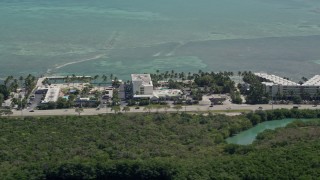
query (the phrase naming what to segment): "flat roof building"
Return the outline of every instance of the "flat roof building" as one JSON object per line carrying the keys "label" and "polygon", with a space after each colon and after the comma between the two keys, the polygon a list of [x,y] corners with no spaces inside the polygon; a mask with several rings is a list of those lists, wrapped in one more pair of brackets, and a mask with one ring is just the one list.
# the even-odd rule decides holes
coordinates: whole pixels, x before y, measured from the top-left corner
{"label": "flat roof building", "polygon": [[47,91],[45,97],[43,101],[41,101],[41,103],[56,102],[58,99],[60,91],[60,88],[58,87],[50,87],[46,88],[43,90],[47,89]]}
{"label": "flat roof building", "polygon": [[316,75],[303,84],[301,85],[292,81],[285,79],[275,75],[271,75],[264,73],[255,73],[255,75],[265,80],[267,82],[262,82],[262,83],[265,87],[265,92],[269,93],[272,96],[276,96],[277,94],[281,94],[281,95],[285,94],[288,96],[301,95],[306,93],[312,95],[310,96],[315,96],[320,90],[320,75]]}
{"label": "flat roof building", "polygon": [[159,90],[154,90],[154,93],[153,93],[156,98],[161,98],[159,97],[166,98],[181,97],[183,93],[181,90],[177,89],[157,89]]}
{"label": "flat roof building", "polygon": [[150,97],[150,99],[153,95],[153,85],[150,74],[132,74],[131,76],[132,80],[133,90],[134,97]]}

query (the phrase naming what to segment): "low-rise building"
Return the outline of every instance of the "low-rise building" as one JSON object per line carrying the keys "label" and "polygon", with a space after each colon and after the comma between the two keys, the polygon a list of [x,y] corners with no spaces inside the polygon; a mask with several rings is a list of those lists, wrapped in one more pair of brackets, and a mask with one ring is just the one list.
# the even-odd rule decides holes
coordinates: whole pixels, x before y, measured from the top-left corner
{"label": "low-rise building", "polygon": [[41,103],[56,102],[58,99],[60,91],[60,88],[58,87],[48,87],[46,88],[39,89],[36,91],[42,92],[46,92],[45,95],[44,101],[43,99],[41,102]]}
{"label": "low-rise building", "polygon": [[317,75],[313,77],[303,84],[302,85],[302,92],[307,93],[312,95],[316,94],[320,92],[320,75]]}
{"label": "low-rise building", "polygon": [[154,97],[159,99],[160,98],[166,98],[168,99],[181,97],[183,94],[183,92],[181,90],[177,89],[157,89],[159,90],[154,90],[153,95],[154,93]]}
{"label": "low-rise building", "polygon": [[271,75],[264,73],[255,73],[255,75],[266,81],[262,82],[265,88],[265,92],[269,93],[272,96],[280,95],[293,96],[305,94],[309,94],[310,96],[314,96],[318,94],[320,91],[320,75],[317,75],[313,77],[309,80],[303,84],[301,85],[292,81],[279,77],[280,76]]}

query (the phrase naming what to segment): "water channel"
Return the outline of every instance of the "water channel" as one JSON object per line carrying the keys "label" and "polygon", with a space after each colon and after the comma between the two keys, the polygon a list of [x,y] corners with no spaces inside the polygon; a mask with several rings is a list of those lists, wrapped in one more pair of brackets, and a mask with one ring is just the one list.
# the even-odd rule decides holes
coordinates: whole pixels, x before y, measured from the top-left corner
{"label": "water channel", "polygon": [[276,120],[264,122],[257,125],[232,137],[226,139],[227,143],[230,143],[242,145],[247,145],[253,143],[253,142],[256,138],[257,135],[267,129],[271,129],[272,130],[280,127],[284,127],[288,124],[292,122],[297,120],[302,121],[306,121],[315,120],[313,119],[284,119],[280,120]]}

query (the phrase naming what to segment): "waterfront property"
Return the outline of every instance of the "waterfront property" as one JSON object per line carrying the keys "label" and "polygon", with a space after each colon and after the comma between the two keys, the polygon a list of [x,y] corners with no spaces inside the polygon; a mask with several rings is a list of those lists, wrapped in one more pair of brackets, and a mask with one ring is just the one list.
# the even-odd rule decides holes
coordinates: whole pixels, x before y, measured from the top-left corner
{"label": "waterfront property", "polygon": [[57,101],[59,96],[60,90],[60,88],[58,87],[48,87],[48,89],[44,99],[42,102],[42,103],[55,102]]}
{"label": "waterfront property", "polygon": [[159,88],[154,87],[152,79],[150,75],[151,74],[133,74],[131,75],[132,79],[132,87],[134,96],[132,97],[137,98],[146,98],[148,99],[157,100],[161,98],[164,99],[168,99],[177,98],[181,97],[183,93],[182,90],[178,89],[171,89],[167,88],[168,84],[164,83],[166,81],[162,81],[160,85],[159,82],[153,82],[163,87],[157,87]]}
{"label": "waterfront property", "polygon": [[320,91],[320,75],[316,75],[304,83],[302,84],[296,83],[287,79],[275,75],[271,75],[264,73],[255,73],[255,75],[261,78],[263,82],[262,83],[264,86],[264,90],[272,96],[280,95],[295,96],[300,96],[304,94],[308,94],[313,97],[317,95]]}
{"label": "waterfront property", "polygon": [[153,85],[150,74],[133,74],[131,75],[132,79],[132,82],[134,98],[149,98],[153,97]]}
{"label": "waterfront property", "polygon": [[181,97],[181,96],[183,93],[181,90],[177,89],[155,89],[153,95],[154,93],[154,97],[158,99],[161,98],[169,99]]}
{"label": "waterfront property", "polygon": [[35,93],[38,94],[43,94],[44,96],[43,101],[42,99],[41,103],[56,102],[58,99],[60,91],[60,87],[52,86],[47,86],[45,87],[38,87],[38,88]]}

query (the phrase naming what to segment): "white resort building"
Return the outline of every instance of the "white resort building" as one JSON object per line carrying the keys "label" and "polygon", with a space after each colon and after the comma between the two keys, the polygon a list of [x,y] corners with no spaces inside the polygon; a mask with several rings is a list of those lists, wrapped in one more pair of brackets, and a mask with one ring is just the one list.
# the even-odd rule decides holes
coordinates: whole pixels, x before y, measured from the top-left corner
{"label": "white resort building", "polygon": [[149,98],[153,97],[153,85],[150,74],[132,74],[131,77],[132,78],[133,92],[135,98]]}
{"label": "white resort building", "polygon": [[183,93],[182,92],[181,90],[176,89],[158,88],[154,89],[152,81],[150,74],[133,74],[131,75],[132,79],[132,83],[134,98],[147,98],[151,99],[156,100],[160,98],[168,98],[181,97]]}
{"label": "white resort building", "polygon": [[301,95],[307,93],[311,95],[309,96],[315,96],[320,90],[320,75],[317,75],[313,77],[303,84],[301,85],[292,81],[283,78],[275,75],[271,75],[264,73],[255,73],[255,75],[265,80],[266,81],[261,83],[265,86],[265,92],[269,93],[271,96],[275,96],[278,94],[282,95],[286,94],[288,96]]}

